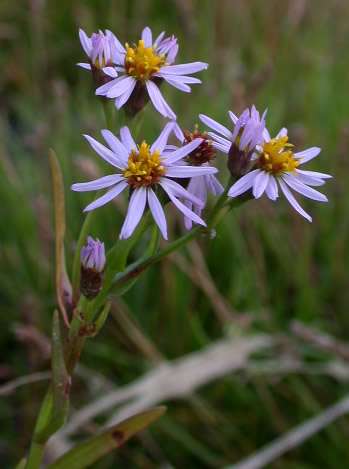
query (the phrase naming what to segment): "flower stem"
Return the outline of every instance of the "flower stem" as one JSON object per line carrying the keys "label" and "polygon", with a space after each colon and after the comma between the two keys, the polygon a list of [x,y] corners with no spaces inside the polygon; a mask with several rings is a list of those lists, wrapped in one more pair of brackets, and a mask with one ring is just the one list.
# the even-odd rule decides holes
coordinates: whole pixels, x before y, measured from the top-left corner
{"label": "flower stem", "polygon": [[45,447],[45,445],[40,443],[40,444],[34,441],[33,441],[31,445],[30,450],[25,468],[26,469],[39,469],[41,464]]}

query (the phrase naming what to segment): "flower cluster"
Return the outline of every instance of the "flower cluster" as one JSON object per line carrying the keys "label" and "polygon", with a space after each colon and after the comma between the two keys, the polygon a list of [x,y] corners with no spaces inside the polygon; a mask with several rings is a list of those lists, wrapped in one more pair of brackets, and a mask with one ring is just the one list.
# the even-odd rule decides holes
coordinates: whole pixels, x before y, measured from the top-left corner
{"label": "flower cluster", "polygon": [[[312,187],[323,185],[330,175],[318,172],[301,170],[301,165],[320,155],[320,148],[314,147],[297,153],[290,142],[285,127],[272,139],[266,126],[266,111],[261,115],[255,106],[245,109],[239,117],[229,111],[230,125],[226,127],[207,115],[200,114],[199,118],[209,131],[200,131],[197,125],[193,131],[182,130],[176,120],[176,115],[164,98],[159,88],[164,81],[183,92],[191,92],[190,85],[202,82],[191,74],[207,69],[208,64],[201,62],[174,65],[179,48],[177,39],[173,36],[166,36],[164,32],[154,39],[150,28],[146,27],[138,41],[123,45],[111,31],[94,33],[90,38],[80,29],[80,38],[82,46],[88,57],[89,63],[79,65],[92,71],[97,71],[105,77],[99,80],[96,94],[115,101],[116,109],[122,109],[131,118],[141,110],[150,100],[158,112],[170,120],[164,127],[157,139],[150,145],[144,139],[136,143],[127,125],[121,128],[118,136],[108,130],[101,130],[106,146],[88,135],[84,136],[97,154],[114,168],[114,173],[93,181],[73,184],[72,189],[80,192],[107,189],[104,195],[100,196],[86,207],[84,211],[91,211],[108,203],[125,191],[129,193],[129,206],[120,234],[121,240],[130,237],[139,223],[145,211],[149,210],[163,237],[168,238],[167,225],[163,205],[171,202],[184,216],[185,228],[191,229],[193,223],[206,226],[202,216],[209,194],[230,198],[241,197],[258,199],[264,194],[273,201],[279,197],[279,189],[296,211],[311,222],[311,217],[299,204],[292,191],[314,200],[326,203],[327,197]],[[227,155],[227,164],[231,177],[231,187],[224,188],[215,175],[218,171],[213,165],[219,152]],[[180,144],[167,143],[172,135]]]}

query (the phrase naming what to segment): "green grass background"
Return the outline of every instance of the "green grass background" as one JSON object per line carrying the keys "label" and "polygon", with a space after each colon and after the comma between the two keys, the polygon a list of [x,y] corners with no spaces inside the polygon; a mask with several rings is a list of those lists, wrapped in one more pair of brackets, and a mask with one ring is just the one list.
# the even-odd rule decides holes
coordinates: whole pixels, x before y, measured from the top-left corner
{"label": "green grass background", "polygon": [[[217,288],[234,310],[253,317],[249,332],[287,333],[291,320],[299,319],[346,341],[349,333],[348,290],[349,65],[349,3],[345,0],[176,0],[99,0],[24,0],[20,2],[0,1],[0,297],[0,377],[3,381],[49,367],[38,346],[18,339],[18,326],[32,326],[48,336],[55,299],[53,287],[53,223],[47,148],[54,148],[63,166],[67,203],[67,253],[71,257],[83,218],[82,209],[91,199],[91,194],[73,194],[69,189],[72,182],[87,180],[86,168],[92,165],[105,173],[108,169],[95,156],[82,137],[83,132],[96,136],[105,125],[100,102],[95,98],[90,75],[74,65],[85,58],[77,37],[78,26],[90,33],[99,28],[111,28],[122,41],[137,39],[144,25],[150,25],[156,33],[165,30],[178,36],[180,45],[179,62],[202,60],[210,63],[209,69],[201,74],[203,84],[194,88],[191,96],[164,85],[163,91],[175,110],[182,126],[192,128],[200,111],[226,123],[228,108],[237,113],[254,102],[260,110],[268,107],[268,125],[273,133],[287,125],[293,142],[300,148],[320,146],[323,153],[309,167],[335,175],[324,189],[330,201],[326,206],[309,201],[301,202],[313,215],[313,224],[308,224],[282,199],[274,204],[266,200],[251,202],[225,219],[213,241],[202,240],[206,261]],[[235,374],[199,390],[200,406],[185,401],[171,402],[167,416],[152,427],[151,436],[158,451],[150,451],[145,442],[135,439],[119,452],[106,458],[97,467],[160,467],[165,460],[174,467],[219,467],[235,462],[344,395],[348,386],[323,377],[307,377],[294,374],[275,380],[263,376],[246,380]],[[142,331],[165,357],[172,359],[201,348],[221,337],[227,329],[218,321],[205,294],[171,262],[165,262],[149,271],[124,298],[130,316],[136,319]],[[131,381],[150,368],[149,359],[111,317],[100,336],[86,347],[82,362],[119,384]],[[12,467],[27,446],[45,384],[40,383],[21,388],[14,394],[0,399],[0,456],[3,467]],[[344,418],[271,466],[286,469],[349,467],[349,418]],[[110,204],[96,213],[92,234],[101,237],[109,248],[118,234],[123,214]],[[149,107],[142,133],[151,141],[162,126],[162,119]],[[172,240],[182,231],[181,222],[174,212],[169,212]],[[73,392],[73,404],[86,401],[84,386],[77,384]],[[309,360],[321,360],[321,354],[312,354]],[[224,168],[224,156],[219,155],[219,164]]]}

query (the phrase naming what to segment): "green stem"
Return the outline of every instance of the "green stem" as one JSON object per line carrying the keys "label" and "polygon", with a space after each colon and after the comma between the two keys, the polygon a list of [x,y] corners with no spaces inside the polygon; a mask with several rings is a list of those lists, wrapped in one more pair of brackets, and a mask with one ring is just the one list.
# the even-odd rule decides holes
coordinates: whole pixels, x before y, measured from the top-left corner
{"label": "green stem", "polygon": [[25,468],[26,469],[39,469],[42,461],[43,455],[44,454],[45,444],[40,444],[33,441],[30,450]]}
{"label": "green stem", "polygon": [[114,107],[114,103],[110,100],[106,98],[102,98],[102,102],[104,114],[106,122],[106,125],[108,129],[113,130],[114,124],[114,115],[115,111]]}

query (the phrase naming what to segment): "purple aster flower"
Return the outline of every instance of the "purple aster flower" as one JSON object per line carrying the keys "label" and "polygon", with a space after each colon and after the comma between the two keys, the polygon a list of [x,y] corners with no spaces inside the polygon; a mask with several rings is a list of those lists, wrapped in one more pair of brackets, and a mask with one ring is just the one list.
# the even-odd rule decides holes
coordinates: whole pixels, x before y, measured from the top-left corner
{"label": "purple aster flower", "polygon": [[287,129],[283,128],[275,138],[271,139],[268,131],[265,128],[264,135],[264,141],[259,147],[254,157],[254,169],[239,179],[230,189],[228,193],[229,197],[236,197],[252,189],[252,193],[255,198],[260,198],[265,192],[269,199],[275,201],[278,197],[278,187],[280,187],[284,195],[293,208],[310,222],[313,220],[308,213],[304,211],[295,198],[290,188],[308,198],[321,202],[327,202],[327,197],[311,187],[324,185],[325,180],[332,177],[327,174],[311,171],[307,171],[299,169],[301,165],[318,156],[321,150],[319,147],[313,147],[301,152],[295,153],[292,151],[293,145],[288,142]]}
{"label": "purple aster flower", "polygon": [[212,174],[218,171],[214,168],[183,165],[183,158],[200,145],[202,139],[197,139],[179,148],[168,149],[167,144],[168,137],[174,129],[175,123],[168,123],[154,143],[150,146],[144,140],[140,145],[136,145],[128,128],[123,126],[120,131],[120,140],[108,130],[101,130],[108,147],[103,145],[90,136],[85,136],[92,147],[100,156],[118,171],[114,174],[102,177],[92,182],[73,184],[72,189],[76,191],[92,191],[109,188],[107,192],[86,207],[85,211],[93,210],[105,204],[113,199],[126,189],[132,189],[127,214],[120,233],[120,238],[125,239],[131,236],[140,221],[147,205],[164,238],[167,239],[167,226],[164,211],[158,197],[158,191],[162,188],[172,202],[180,211],[194,222],[205,226],[205,222],[179,199],[190,200],[196,204],[201,205],[201,201],[176,182],[173,178],[188,178]]}
{"label": "purple aster flower", "polygon": [[266,110],[261,117],[254,105],[250,109],[245,109],[239,118],[229,110],[229,116],[235,128],[232,131],[206,115],[199,115],[202,122],[215,132],[208,132],[209,137],[213,140],[213,146],[217,149],[228,155],[228,167],[233,177],[239,177],[244,174],[247,170],[254,153],[257,145],[263,141],[263,134],[265,127],[265,120]]}
{"label": "purple aster flower", "polygon": [[142,37],[137,44],[121,46],[119,40],[117,52],[115,56],[115,67],[105,67],[103,71],[113,79],[96,90],[96,94],[115,99],[115,104],[118,110],[127,103],[126,109],[129,113],[134,115],[143,108],[149,98],[160,114],[171,119],[176,119],[176,115],[167,103],[159,89],[159,85],[164,81],[184,92],[191,92],[190,85],[202,82],[198,79],[189,75],[206,69],[208,64],[201,62],[173,65],[178,52],[177,40],[174,36],[166,37],[163,31],[154,41],[150,27],[146,27],[142,33]]}
{"label": "purple aster flower", "polygon": [[87,239],[87,243],[81,250],[80,257],[82,266],[86,269],[90,269],[94,270],[101,273],[104,269],[106,260],[105,256],[105,252],[104,243],[100,242],[98,239],[94,240],[90,235]]}

